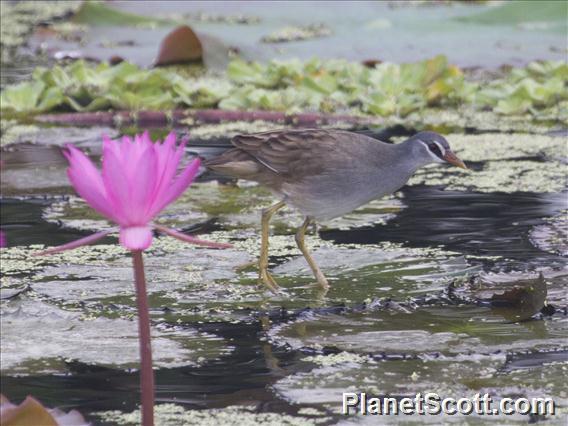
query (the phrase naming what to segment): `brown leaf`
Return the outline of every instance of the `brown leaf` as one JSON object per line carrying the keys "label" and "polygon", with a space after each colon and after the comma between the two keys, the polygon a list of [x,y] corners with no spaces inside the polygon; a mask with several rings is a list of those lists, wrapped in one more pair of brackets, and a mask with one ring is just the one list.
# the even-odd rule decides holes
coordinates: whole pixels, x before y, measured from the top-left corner
{"label": "brown leaf", "polygon": [[162,42],[157,57],[154,62],[154,66],[166,65],[201,60],[203,54],[203,50],[201,42],[193,30],[188,25],[183,25],[176,28],[167,35]]}
{"label": "brown leaf", "polygon": [[515,308],[522,312],[524,317],[529,317],[540,311],[544,306],[547,294],[547,289],[542,272],[538,278],[534,279],[518,281],[514,286],[500,293],[494,293],[490,300],[493,306],[500,307],[506,307]]}
{"label": "brown leaf", "polygon": [[88,426],[88,424],[80,413],[74,409],[67,413],[57,409],[48,409],[33,397],[29,396],[19,405],[12,404],[4,395],[0,394],[0,426]]}
{"label": "brown leaf", "polygon": [[21,404],[17,406],[10,403],[4,396],[2,405],[0,426],[36,426],[40,425],[45,426],[58,426],[58,424],[53,417],[42,404],[29,395]]}

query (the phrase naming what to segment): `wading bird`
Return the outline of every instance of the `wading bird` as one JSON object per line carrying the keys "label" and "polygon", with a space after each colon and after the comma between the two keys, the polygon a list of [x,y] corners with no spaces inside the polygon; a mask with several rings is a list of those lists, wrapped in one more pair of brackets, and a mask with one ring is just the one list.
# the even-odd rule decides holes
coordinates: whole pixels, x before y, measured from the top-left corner
{"label": "wading bird", "polygon": [[258,264],[260,282],[275,292],[278,286],[268,269],[269,222],[274,213],[285,205],[290,205],[303,214],[306,219],[296,233],[296,242],[321,287],[329,288],[328,281],[312,257],[304,241],[306,230],[312,222],[340,217],[373,200],[393,193],[404,185],[417,169],[431,163],[447,163],[466,169],[465,164],[452,152],[446,139],[437,133],[428,131],[420,132],[400,144],[385,143],[361,134],[339,130],[307,129],[294,129],[235,136],[232,140],[233,147],[216,157],[205,161],[205,166],[214,171],[237,178],[255,181],[267,187],[282,200],[262,212],[261,252]]}

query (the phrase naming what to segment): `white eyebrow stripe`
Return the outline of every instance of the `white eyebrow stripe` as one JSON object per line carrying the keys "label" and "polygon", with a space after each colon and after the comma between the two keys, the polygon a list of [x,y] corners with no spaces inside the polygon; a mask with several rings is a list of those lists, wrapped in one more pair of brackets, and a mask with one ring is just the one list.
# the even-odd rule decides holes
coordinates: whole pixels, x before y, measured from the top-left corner
{"label": "white eyebrow stripe", "polygon": [[438,147],[439,148],[441,153],[442,153],[442,156],[444,156],[446,152],[445,148],[439,143],[438,142],[434,142]]}

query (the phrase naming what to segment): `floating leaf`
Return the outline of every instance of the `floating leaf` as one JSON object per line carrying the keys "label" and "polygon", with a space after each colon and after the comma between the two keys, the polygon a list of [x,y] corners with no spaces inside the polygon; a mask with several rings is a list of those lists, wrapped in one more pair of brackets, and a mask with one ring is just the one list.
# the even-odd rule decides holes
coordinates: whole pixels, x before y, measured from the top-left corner
{"label": "floating leaf", "polygon": [[544,305],[547,294],[547,289],[542,272],[537,279],[521,280],[514,283],[512,287],[500,293],[494,294],[490,299],[493,306],[502,307],[509,307],[516,308],[522,311],[523,316],[531,316],[540,311]]}
{"label": "floating leaf", "polygon": [[172,22],[167,20],[139,15],[121,11],[108,6],[104,2],[98,1],[84,1],[72,19],[76,23],[81,23],[96,26],[122,26],[126,25],[135,26],[155,26],[168,24]]}
{"label": "floating leaf", "polygon": [[35,81],[33,82],[24,82],[7,88],[1,92],[0,103],[2,109],[9,109],[18,112],[22,112],[35,111],[42,93],[46,86],[42,81]]}
{"label": "floating leaf", "polygon": [[506,115],[522,114],[528,111],[531,105],[530,101],[526,99],[522,99],[521,97],[515,97],[498,101],[495,112]]}
{"label": "floating leaf", "polygon": [[473,297],[479,302],[487,304],[496,309],[496,312],[508,319],[515,322],[530,318],[544,307],[547,295],[547,288],[546,283],[542,274],[535,278],[512,274],[494,274],[480,277],[471,284]]}
{"label": "floating leaf", "polygon": [[499,6],[490,8],[487,10],[478,14],[456,18],[463,21],[494,25],[513,24],[519,24],[525,22],[536,22],[565,21],[568,13],[568,3],[561,1],[542,0],[537,2],[516,0],[505,2]]}
{"label": "floating leaf", "polygon": [[293,113],[308,111],[330,112],[341,111],[357,114],[361,112],[371,115],[404,117],[416,112],[422,114],[429,108],[468,107],[474,110],[494,111],[504,115],[531,115],[540,119],[562,121],[568,114],[568,90],[568,66],[560,61],[535,62],[524,68],[513,68],[502,77],[482,84],[467,78],[459,68],[448,63],[444,56],[407,64],[380,63],[373,68],[344,60],[272,61],[264,64],[236,59],[230,63],[224,76],[190,77],[181,69],[163,68],[147,70],[127,62],[112,66],[106,63],[94,65],[81,60],[67,66],[56,66],[51,69],[39,68],[33,72],[33,82],[6,88],[2,94],[2,110],[33,113],[59,108],[80,111],[98,111],[110,108],[137,110],[165,110],[182,107],[251,110],[271,110]]}

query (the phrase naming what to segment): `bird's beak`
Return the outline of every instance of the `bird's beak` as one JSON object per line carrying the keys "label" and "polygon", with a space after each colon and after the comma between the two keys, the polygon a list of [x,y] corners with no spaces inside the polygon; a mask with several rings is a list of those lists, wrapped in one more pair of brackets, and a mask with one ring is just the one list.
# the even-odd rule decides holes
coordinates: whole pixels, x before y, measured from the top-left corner
{"label": "bird's beak", "polygon": [[446,150],[445,155],[444,153],[443,159],[447,162],[455,166],[459,167],[463,169],[468,169],[464,162],[460,159],[450,150]]}

